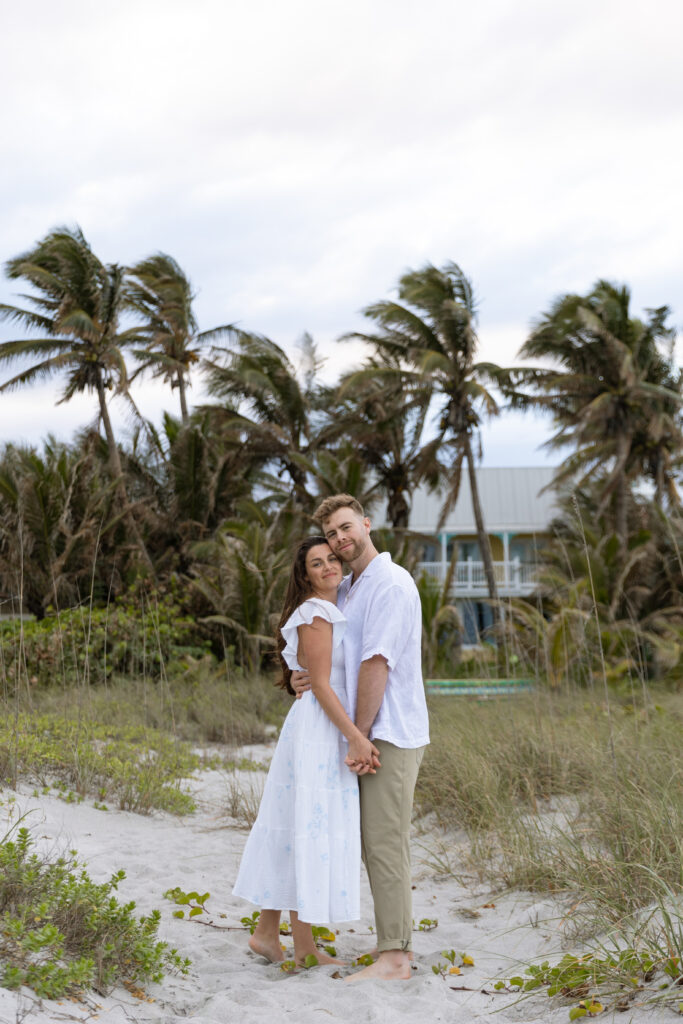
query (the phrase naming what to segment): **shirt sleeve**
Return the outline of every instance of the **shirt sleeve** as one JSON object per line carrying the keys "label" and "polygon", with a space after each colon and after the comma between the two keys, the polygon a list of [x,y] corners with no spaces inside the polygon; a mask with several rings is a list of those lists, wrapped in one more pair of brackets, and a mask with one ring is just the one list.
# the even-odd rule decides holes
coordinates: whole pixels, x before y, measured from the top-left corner
{"label": "shirt sleeve", "polygon": [[385,657],[390,670],[394,668],[413,630],[414,603],[411,595],[406,589],[394,584],[379,588],[370,601],[362,632],[361,661],[365,661],[375,656]]}

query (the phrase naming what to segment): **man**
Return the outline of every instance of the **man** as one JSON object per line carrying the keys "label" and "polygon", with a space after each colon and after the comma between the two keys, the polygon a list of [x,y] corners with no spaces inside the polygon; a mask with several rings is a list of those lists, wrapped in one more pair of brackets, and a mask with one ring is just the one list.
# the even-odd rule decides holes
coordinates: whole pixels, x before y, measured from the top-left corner
{"label": "man", "polygon": [[[418,592],[410,573],[393,563],[388,553],[379,554],[370,537],[371,525],[357,499],[344,493],[325,499],[314,514],[333,552],[352,569],[339,586],[337,604],[348,620],[344,643],[349,714],[380,751],[379,766],[374,774],[366,766],[348,765],[359,774],[362,852],[373,896],[379,958],[371,965],[346,980],[403,979],[410,977],[410,951],[412,947],[412,903],[410,857],[410,829],[414,789],[425,746],[429,741],[428,717],[421,671],[422,616]],[[304,678],[295,673],[292,682],[299,692]]]}

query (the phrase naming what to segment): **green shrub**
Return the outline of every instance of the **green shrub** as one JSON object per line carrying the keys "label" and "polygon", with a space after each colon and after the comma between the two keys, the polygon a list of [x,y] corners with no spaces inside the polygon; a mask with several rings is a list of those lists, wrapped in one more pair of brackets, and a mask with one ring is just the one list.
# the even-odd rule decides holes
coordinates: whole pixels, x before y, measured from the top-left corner
{"label": "green shrub", "polygon": [[168,595],[157,595],[152,603],[136,604],[133,599],[103,608],[79,608],[49,614],[41,621],[24,620],[21,628],[17,619],[0,621],[1,664],[7,692],[13,692],[19,683],[30,683],[32,687],[51,687],[60,682],[64,684],[104,682],[115,673],[158,679],[170,663],[206,654],[210,645],[195,620],[183,614],[179,605]]}
{"label": "green shrub", "polygon": [[190,962],[157,938],[160,914],[156,909],[148,916],[134,917],[135,902],[119,903],[114,893],[126,874],[120,870],[107,882],[95,885],[73,855],[49,863],[31,850],[33,842],[28,829],[20,828],[14,841],[5,838],[0,845],[0,985],[9,988],[30,987],[42,998],[57,998],[70,994],[78,996],[89,986],[104,994],[117,984],[136,986],[150,981],[159,982],[169,970],[187,972]]}

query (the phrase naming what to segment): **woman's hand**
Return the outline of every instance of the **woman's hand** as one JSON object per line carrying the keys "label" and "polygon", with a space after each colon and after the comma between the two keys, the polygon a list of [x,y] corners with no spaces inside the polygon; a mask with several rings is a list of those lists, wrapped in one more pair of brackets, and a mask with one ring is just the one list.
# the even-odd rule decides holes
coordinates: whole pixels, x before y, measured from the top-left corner
{"label": "woman's hand", "polygon": [[377,768],[381,767],[378,749],[363,735],[359,734],[357,738],[352,738],[349,742],[349,747],[345,762],[351,771],[359,775],[369,774],[375,774]]}
{"label": "woman's hand", "polygon": [[310,677],[308,671],[295,669],[291,672],[290,684],[295,691],[296,695],[296,699],[301,699],[303,693],[311,689]]}

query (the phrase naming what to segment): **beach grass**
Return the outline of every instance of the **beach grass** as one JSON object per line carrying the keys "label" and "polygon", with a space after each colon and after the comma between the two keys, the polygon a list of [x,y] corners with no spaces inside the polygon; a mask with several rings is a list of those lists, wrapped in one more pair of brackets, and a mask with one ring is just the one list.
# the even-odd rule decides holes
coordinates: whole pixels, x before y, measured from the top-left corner
{"label": "beach grass", "polygon": [[[644,911],[683,893],[683,701],[680,695],[663,693],[642,707],[615,703],[608,708],[585,693],[563,696],[541,692],[533,696],[479,704],[434,697],[432,704],[432,738],[418,780],[416,804],[420,814],[431,812],[442,829],[463,829],[471,848],[471,861],[480,875],[503,887],[552,893],[567,899],[567,922],[575,933],[596,934],[607,926],[636,927]],[[449,871],[447,855],[441,867]]]}

